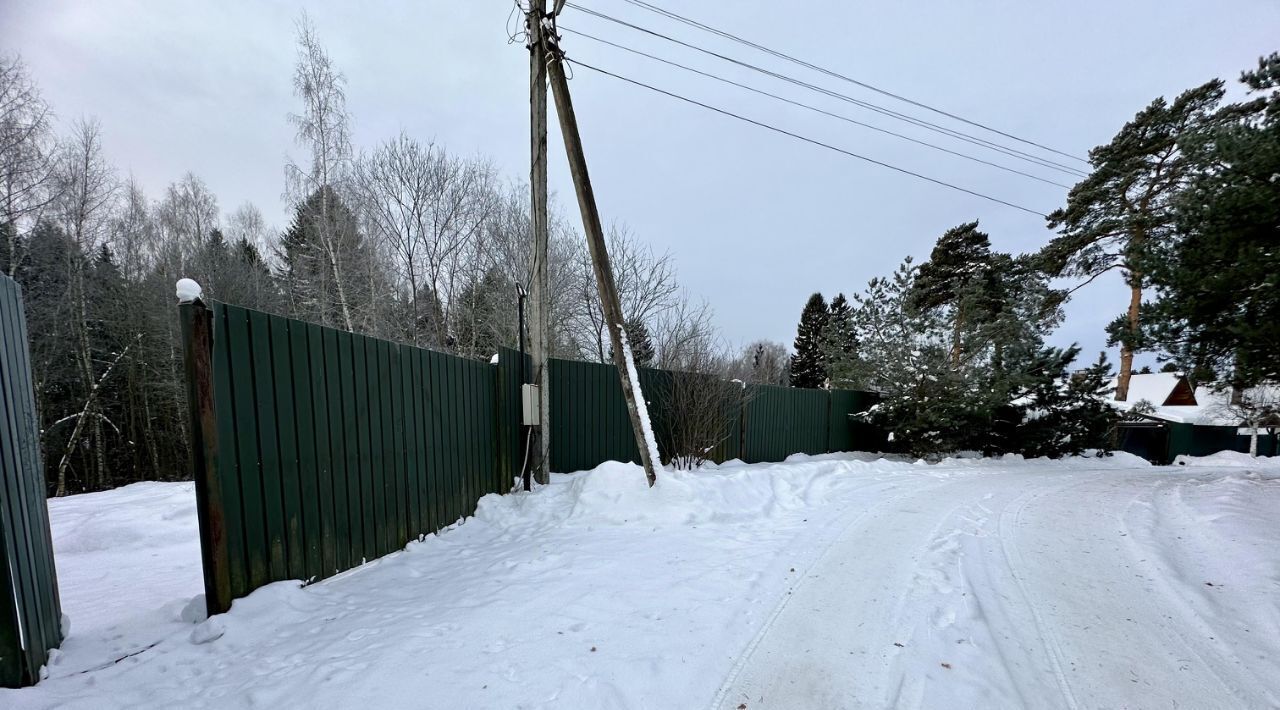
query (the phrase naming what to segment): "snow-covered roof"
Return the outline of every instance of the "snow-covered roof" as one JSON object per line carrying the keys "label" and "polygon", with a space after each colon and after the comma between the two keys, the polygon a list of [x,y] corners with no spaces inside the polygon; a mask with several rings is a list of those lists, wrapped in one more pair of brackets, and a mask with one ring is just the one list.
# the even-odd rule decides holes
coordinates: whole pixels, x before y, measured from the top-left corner
{"label": "snow-covered roof", "polygon": [[[1117,405],[1131,405],[1144,400],[1157,407],[1165,404],[1169,397],[1179,385],[1185,381],[1185,376],[1181,373],[1162,373],[1139,373],[1131,376],[1129,384],[1128,396],[1126,402],[1116,402]],[[1117,383],[1117,378],[1111,378],[1110,385],[1113,389]]]}
{"label": "snow-covered roof", "polygon": [[[1146,401],[1154,407],[1147,415],[1170,422],[1217,426],[1238,426],[1242,424],[1243,412],[1231,407],[1231,390],[1201,385],[1194,390],[1196,405],[1164,404],[1182,376],[1178,373],[1134,374],[1131,379],[1128,400],[1123,402],[1111,400],[1110,404],[1123,411],[1129,411],[1141,401]],[[1257,402],[1269,402],[1280,406],[1280,384],[1256,387],[1246,391],[1244,395],[1247,399]]]}

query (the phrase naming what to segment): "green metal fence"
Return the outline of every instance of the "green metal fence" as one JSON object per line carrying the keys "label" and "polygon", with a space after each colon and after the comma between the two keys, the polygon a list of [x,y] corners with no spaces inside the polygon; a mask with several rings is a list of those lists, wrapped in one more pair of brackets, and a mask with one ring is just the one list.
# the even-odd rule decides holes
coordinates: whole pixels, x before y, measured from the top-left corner
{"label": "green metal fence", "polygon": [[762,385],[755,387],[745,411],[744,459],[748,462],[780,461],[792,453],[818,454],[829,451],[830,400],[829,391]]}
{"label": "green metal fence", "polygon": [[209,612],[224,612],[232,601],[269,582],[288,579],[319,580],[402,548],[409,541],[438,530],[472,513],[481,495],[511,488],[500,462],[499,401],[494,368],[488,364],[219,303],[182,305],[187,347],[196,471]]}
{"label": "green metal fence", "polygon": [[[716,461],[740,458],[748,462],[779,461],[794,453],[814,454],[863,448],[873,450],[883,445],[883,438],[867,427],[851,422],[849,415],[866,410],[874,401],[875,395],[866,392],[804,389],[763,385],[747,385],[738,406],[726,406],[723,413],[726,435],[709,456]],[[638,461],[638,455],[616,368],[607,364],[550,359],[551,467],[557,471],[587,470],[607,460]],[[673,414],[663,405],[676,377],[700,376],[643,368],[638,371],[663,460],[670,456],[663,432],[668,425],[666,418]]]}
{"label": "green metal fence", "polygon": [[44,474],[29,359],[27,330],[19,285],[9,278],[0,274],[0,686],[17,687],[35,683],[51,649],[62,642],[61,612],[49,525]]}
{"label": "green metal fence", "polygon": [[[209,613],[222,613],[236,599],[269,582],[290,579],[319,580],[402,548],[409,541],[471,515],[480,496],[510,489],[524,462],[527,430],[520,426],[520,385],[529,374],[519,352],[502,350],[497,366],[215,302],[198,303],[180,306],[185,346],[193,457]],[[779,460],[794,452],[820,453],[853,444],[846,431],[849,407],[865,401],[861,394],[753,386],[746,391],[745,403],[722,407],[723,436],[710,454],[713,459]],[[586,470],[608,460],[639,460],[617,372],[609,365],[552,359],[550,363],[551,468],[558,471]],[[702,376],[642,368],[640,378],[661,443],[669,415],[662,401],[677,385]]]}
{"label": "green metal fence", "polygon": [[[1117,449],[1140,456],[1158,465],[1171,464],[1179,455],[1206,456],[1225,451],[1249,453],[1252,437],[1239,433],[1240,428],[1236,426],[1213,426],[1152,420],[1122,422],[1117,428],[1115,445]],[[1273,434],[1258,435],[1257,452],[1259,456],[1280,456],[1280,436]]]}
{"label": "green metal fence", "polygon": [[[1167,457],[1170,461],[1180,455],[1205,456],[1224,451],[1234,451],[1242,453],[1249,453],[1251,436],[1239,434],[1239,426],[1211,426],[1180,423],[1169,423],[1168,445],[1169,449]],[[1258,454],[1262,456],[1271,456],[1277,453],[1277,436],[1264,434],[1258,437]]]}

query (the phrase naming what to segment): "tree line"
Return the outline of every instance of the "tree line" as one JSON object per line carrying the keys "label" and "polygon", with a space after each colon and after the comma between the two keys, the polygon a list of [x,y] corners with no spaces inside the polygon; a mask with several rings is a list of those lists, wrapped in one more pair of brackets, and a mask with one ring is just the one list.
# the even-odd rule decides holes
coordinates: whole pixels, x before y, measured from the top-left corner
{"label": "tree line", "polygon": [[[1226,82],[1213,80],[1170,99],[1157,98],[1125,124],[1111,141],[1090,151],[1091,172],[1069,191],[1065,205],[1048,216],[1046,225],[1057,232],[1039,252],[1017,256],[994,251],[977,222],[959,225],[940,236],[927,262],[904,261],[891,276],[873,279],[851,304],[841,294],[829,303],[819,293],[804,305],[790,363],[789,382],[796,387],[849,387],[879,391],[884,400],[864,416],[887,430],[900,449],[923,456],[961,450],[1053,456],[1106,447],[1115,416],[1104,399],[1128,400],[1135,354],[1154,352],[1166,371],[1184,371],[1196,382],[1235,392],[1234,404],[1249,409],[1239,395],[1280,381],[1280,165],[1280,54],[1271,54],[1240,76],[1246,98],[1226,103]],[[1078,368],[1079,347],[1049,348],[1044,340],[1062,321],[1062,305],[1071,294],[1109,272],[1119,272],[1129,293],[1107,330],[1109,346],[1119,346],[1120,359],[1113,386],[1105,353],[1090,367]]]}
{"label": "tree line", "polygon": [[[531,252],[527,186],[501,177],[485,158],[457,156],[440,145],[402,133],[371,147],[354,146],[345,80],[304,15],[298,24],[294,89],[298,110],[288,116],[301,156],[287,161],[284,191],[293,216],[282,232],[270,227],[255,204],[243,204],[228,212],[198,175],[187,173],[154,197],[108,162],[99,123],[83,118],[59,132],[53,112],[19,56],[0,57],[0,269],[23,286],[29,328],[36,401],[51,495],[96,490],[135,481],[185,478],[188,452],[184,384],[173,286],[178,278],[195,278],[207,297],[382,338],[486,360],[500,347],[517,345],[517,287],[529,284]],[[732,358],[712,323],[710,305],[690,298],[679,282],[672,256],[647,249],[625,225],[613,225],[608,238],[618,288],[639,364],[674,369],[733,370],[746,379],[781,382],[785,347],[771,342],[753,344],[744,358]],[[551,224],[552,355],[605,362],[611,356],[585,243],[553,205]]]}

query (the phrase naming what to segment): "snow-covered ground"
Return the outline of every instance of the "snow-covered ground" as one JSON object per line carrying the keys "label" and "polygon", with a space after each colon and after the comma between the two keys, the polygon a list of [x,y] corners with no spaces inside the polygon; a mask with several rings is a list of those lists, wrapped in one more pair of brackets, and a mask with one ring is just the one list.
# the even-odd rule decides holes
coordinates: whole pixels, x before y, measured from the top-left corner
{"label": "snow-covered ground", "polygon": [[230,613],[199,622],[200,569],[191,485],[152,483],[50,502],[64,610],[71,618],[71,634],[38,687],[0,693],[3,708],[266,707],[616,708],[1073,707],[1276,707],[1280,696],[1280,462],[1225,455],[1157,469],[1129,456],[1065,461],[955,460],[933,465],[891,462],[864,455],[830,455],[771,465],[731,466],[689,474],[665,473],[652,491],[635,465],[607,464],[592,472],[560,476],[533,493],[486,497],[475,518],[395,554],[315,585],[275,583],[236,603]]}

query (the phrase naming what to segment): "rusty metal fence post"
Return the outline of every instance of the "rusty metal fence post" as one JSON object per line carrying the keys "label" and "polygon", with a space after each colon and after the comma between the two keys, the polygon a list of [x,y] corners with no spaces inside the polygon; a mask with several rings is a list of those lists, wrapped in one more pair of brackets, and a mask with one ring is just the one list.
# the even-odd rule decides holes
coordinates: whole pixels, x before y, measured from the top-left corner
{"label": "rusty metal fence post", "polygon": [[212,362],[213,324],[211,313],[199,296],[179,303],[179,311],[187,386],[187,394],[190,428],[190,465],[196,493],[207,611],[210,616],[227,611],[231,607],[232,597],[224,521],[219,505],[222,499],[217,468],[217,430],[215,417]]}

